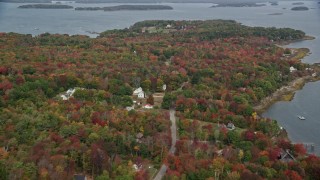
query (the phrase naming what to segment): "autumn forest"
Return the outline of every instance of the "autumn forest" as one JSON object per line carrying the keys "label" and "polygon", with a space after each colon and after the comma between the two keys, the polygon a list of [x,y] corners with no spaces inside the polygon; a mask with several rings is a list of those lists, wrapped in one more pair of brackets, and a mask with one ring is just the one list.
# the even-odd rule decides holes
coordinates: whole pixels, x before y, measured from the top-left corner
{"label": "autumn forest", "polygon": [[[71,36],[45,33],[35,37],[13,33],[0,33],[0,179],[73,179],[75,174],[84,175],[88,178],[100,180],[115,179],[152,179],[163,164],[168,166],[164,179],[289,179],[320,179],[320,160],[317,156],[309,155],[301,144],[292,144],[288,138],[286,132],[273,120],[260,117],[254,108],[265,98],[294,79],[311,74],[308,65],[302,63],[292,55],[290,49],[281,48],[277,44],[301,39],[305,37],[304,32],[287,28],[275,28],[247,27],[234,21],[218,20],[206,21],[147,21],[139,22],[126,29],[105,31],[95,38],[79,35]],[[169,109],[176,111],[178,141],[174,155],[169,153],[172,141]],[[139,86],[143,91],[143,98],[134,95]]]}

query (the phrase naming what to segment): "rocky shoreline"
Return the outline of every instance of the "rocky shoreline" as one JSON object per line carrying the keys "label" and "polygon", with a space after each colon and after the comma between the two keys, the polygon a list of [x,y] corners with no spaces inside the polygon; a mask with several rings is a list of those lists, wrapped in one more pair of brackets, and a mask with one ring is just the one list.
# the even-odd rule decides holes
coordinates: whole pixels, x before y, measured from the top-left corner
{"label": "rocky shoreline", "polygon": [[305,84],[306,83],[320,80],[320,78],[316,77],[313,77],[308,75],[308,76],[301,77],[296,79],[292,81],[287,85],[282,87],[276,91],[271,95],[266,97],[257,105],[252,108],[259,114],[261,114],[262,113],[272,105],[277,102],[280,101],[290,101],[293,97],[295,92],[298,90],[302,89]]}
{"label": "rocky shoreline", "polygon": [[[320,74],[320,68],[318,64],[313,64],[315,65],[311,65],[311,67],[316,75],[316,76],[309,75],[297,78],[292,81],[288,83],[288,85],[282,87],[276,90],[275,92],[261,100],[260,103],[253,107],[254,110],[259,114],[263,113],[267,109],[272,105],[277,102],[280,101],[291,101],[294,96],[294,93],[298,90],[302,89],[306,83],[310,82],[319,81],[320,79],[319,72]],[[294,42],[297,42],[305,40],[311,40],[315,39],[314,37],[310,36],[306,36],[300,40],[296,41],[290,41],[282,42],[276,45],[283,48],[282,45],[287,45]],[[300,48],[292,58],[298,58],[295,56],[299,56],[299,54],[304,53],[305,57],[309,51],[309,49],[305,48]],[[304,57],[299,57],[300,60]],[[295,48],[290,48],[293,49]]]}

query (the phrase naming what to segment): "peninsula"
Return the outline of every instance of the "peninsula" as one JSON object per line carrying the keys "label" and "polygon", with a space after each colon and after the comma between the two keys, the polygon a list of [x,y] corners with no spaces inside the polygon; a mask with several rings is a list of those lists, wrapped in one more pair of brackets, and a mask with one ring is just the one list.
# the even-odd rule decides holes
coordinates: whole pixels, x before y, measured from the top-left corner
{"label": "peninsula", "polygon": [[283,48],[278,45],[282,42],[291,42],[307,38],[303,31],[286,28],[249,27],[230,20],[182,21],[149,21],[137,22],[128,28],[104,31],[96,38],[79,35],[72,36],[47,33],[37,36],[0,32],[0,179],[73,179],[80,176],[89,179],[265,179],[319,179],[320,158],[308,155],[301,144],[292,144],[281,127],[273,120],[259,116],[254,106],[262,102],[273,93],[297,79],[318,74],[315,68],[298,60],[306,54],[296,49]]}

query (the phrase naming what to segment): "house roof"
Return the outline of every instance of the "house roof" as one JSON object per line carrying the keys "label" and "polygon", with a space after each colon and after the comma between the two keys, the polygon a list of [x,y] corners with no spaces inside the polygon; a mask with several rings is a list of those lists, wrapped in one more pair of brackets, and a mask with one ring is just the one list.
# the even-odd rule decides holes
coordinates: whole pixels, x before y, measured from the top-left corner
{"label": "house roof", "polygon": [[281,155],[281,159],[279,160],[287,162],[290,161],[296,161],[295,157],[288,151],[290,150],[282,150]]}
{"label": "house roof", "polygon": [[133,93],[133,94],[137,94],[144,91],[143,90],[140,86],[139,88],[135,89]]}
{"label": "house roof", "polygon": [[143,134],[141,133],[139,133],[135,136],[140,139],[141,138],[143,137]]}

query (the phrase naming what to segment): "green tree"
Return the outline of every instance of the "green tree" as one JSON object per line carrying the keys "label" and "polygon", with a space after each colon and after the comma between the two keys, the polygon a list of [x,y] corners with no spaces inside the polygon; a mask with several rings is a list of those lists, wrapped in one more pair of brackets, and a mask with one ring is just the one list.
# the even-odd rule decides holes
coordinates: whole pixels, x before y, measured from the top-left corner
{"label": "green tree", "polygon": [[151,81],[150,80],[146,80],[141,83],[141,87],[144,89],[142,90],[149,91],[151,87]]}
{"label": "green tree", "polygon": [[172,94],[166,93],[163,99],[162,105],[161,105],[163,109],[170,109],[173,105],[177,98],[176,96]]}

